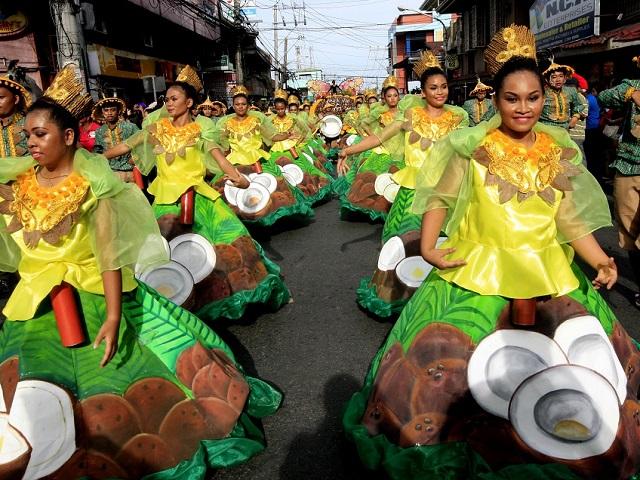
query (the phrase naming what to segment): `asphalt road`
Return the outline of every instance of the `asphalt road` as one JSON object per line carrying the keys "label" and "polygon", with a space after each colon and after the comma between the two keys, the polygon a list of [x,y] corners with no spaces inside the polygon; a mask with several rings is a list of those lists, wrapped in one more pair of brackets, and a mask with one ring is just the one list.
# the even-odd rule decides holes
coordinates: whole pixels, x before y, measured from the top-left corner
{"label": "asphalt road", "polygon": [[[346,480],[375,478],[371,473],[362,469],[352,445],[345,441],[341,429],[341,410],[353,392],[360,388],[369,363],[391,327],[393,322],[380,322],[369,317],[359,309],[355,301],[355,292],[360,278],[372,273],[380,246],[381,225],[341,221],[338,216],[338,203],[334,201],[317,208],[315,221],[310,225],[264,237],[256,235],[270,256],[280,264],[296,301],[275,313],[269,314],[252,313],[242,324],[220,324],[214,327],[230,345],[248,372],[272,383],[285,393],[282,409],[262,422],[268,443],[264,452],[241,466],[214,473],[215,480],[301,479]],[[604,292],[607,300],[631,335],[640,339],[639,310],[630,304],[633,293],[626,257],[617,247],[617,234],[612,227],[597,234],[604,249],[616,259],[620,273],[619,282],[611,292]]]}

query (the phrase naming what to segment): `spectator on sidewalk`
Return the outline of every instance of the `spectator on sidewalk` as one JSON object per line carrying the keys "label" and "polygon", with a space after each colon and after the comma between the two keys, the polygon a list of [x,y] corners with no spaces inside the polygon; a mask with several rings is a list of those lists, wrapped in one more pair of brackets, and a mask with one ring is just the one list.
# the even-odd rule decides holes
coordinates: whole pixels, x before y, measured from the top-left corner
{"label": "spectator on sidewalk", "polygon": [[[615,160],[610,166],[616,170],[614,184],[615,212],[618,223],[620,247],[628,251],[631,266],[636,280],[635,304],[640,308],[640,292],[638,292],[640,284],[640,79],[624,79],[621,84],[600,93],[598,99],[602,106],[617,109],[624,110],[624,119],[620,130],[621,135]],[[634,63],[640,68],[640,55],[633,58]]]}
{"label": "spectator on sidewalk", "polygon": [[583,146],[588,170],[592,173],[599,183],[603,183],[605,172],[605,166],[603,156],[604,149],[602,144],[604,144],[602,131],[600,125],[600,107],[597,98],[598,91],[597,86],[593,85],[586,95],[586,99],[588,103],[588,113],[585,126],[585,138]]}

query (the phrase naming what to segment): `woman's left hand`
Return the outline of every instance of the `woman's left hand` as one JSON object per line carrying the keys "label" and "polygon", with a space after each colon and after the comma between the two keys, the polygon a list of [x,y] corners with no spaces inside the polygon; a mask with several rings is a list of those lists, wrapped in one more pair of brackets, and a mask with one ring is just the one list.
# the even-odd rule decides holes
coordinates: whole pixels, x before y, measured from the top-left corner
{"label": "woman's left hand", "polygon": [[598,289],[605,286],[609,291],[617,281],[618,276],[617,269],[614,259],[610,257],[607,264],[599,264],[597,268],[597,274],[596,278],[592,282],[595,288]]}
{"label": "woman's left hand", "polygon": [[93,347],[96,350],[103,340],[105,344],[105,352],[100,363],[100,367],[106,366],[114,356],[117,351],[118,345],[118,338],[120,322],[120,319],[107,319],[101,327],[94,342]]}

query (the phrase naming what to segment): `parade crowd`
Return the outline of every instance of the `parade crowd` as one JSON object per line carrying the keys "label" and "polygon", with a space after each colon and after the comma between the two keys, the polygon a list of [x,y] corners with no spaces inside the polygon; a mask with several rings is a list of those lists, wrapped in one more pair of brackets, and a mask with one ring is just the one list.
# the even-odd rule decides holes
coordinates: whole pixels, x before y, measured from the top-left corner
{"label": "parade crowd", "polygon": [[[526,27],[513,25],[497,32],[484,55],[490,77],[477,83],[462,106],[450,105],[448,79],[434,52],[425,50],[414,67],[422,93],[402,95],[396,77],[387,77],[380,91],[362,88],[362,78],[335,82],[310,81],[308,100],[279,88],[270,101],[253,106],[249,89],[237,84],[224,101],[207,97],[197,71],[186,65],[157,102],[128,105],[122,97],[106,94],[94,102],[73,65],[64,66],[38,98],[14,77],[0,77],[0,272],[0,291],[6,299],[0,331],[0,469],[10,478],[205,478],[206,472],[242,463],[266,448],[259,418],[277,413],[283,393],[265,381],[246,375],[216,331],[216,322],[240,319],[250,305],[272,312],[290,302],[295,291],[250,232],[312,220],[315,205],[337,197],[341,218],[384,223],[380,252],[371,252],[371,275],[361,280],[355,301],[374,318],[398,318],[372,363],[363,385],[344,408],[343,427],[366,468],[384,470],[392,478],[630,478],[640,470],[640,351],[597,290],[611,289],[619,277],[614,259],[600,247],[593,232],[613,224],[604,188],[612,187],[619,239],[635,276],[635,305],[640,306],[640,56],[628,60],[639,66],[637,79],[590,85],[568,65],[538,61],[534,36]],[[579,147],[569,133],[585,121],[584,145]],[[576,260],[592,269],[585,275]]]}

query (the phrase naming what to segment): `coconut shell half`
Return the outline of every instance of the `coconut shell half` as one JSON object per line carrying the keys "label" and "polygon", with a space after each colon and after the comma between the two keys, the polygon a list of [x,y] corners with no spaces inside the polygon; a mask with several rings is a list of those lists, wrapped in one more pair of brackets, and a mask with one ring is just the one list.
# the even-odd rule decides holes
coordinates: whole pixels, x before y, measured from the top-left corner
{"label": "coconut shell half", "polygon": [[0,413],[0,424],[4,430],[2,437],[2,446],[0,450],[0,480],[9,480],[22,478],[27,468],[31,455],[32,450],[30,444],[22,434],[15,428],[9,424],[9,416],[5,413]]}

